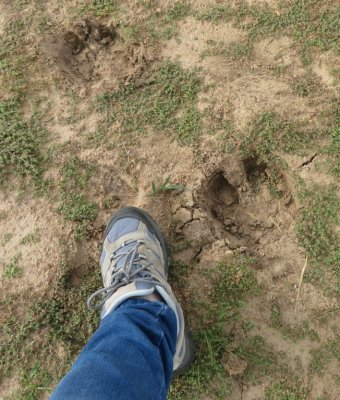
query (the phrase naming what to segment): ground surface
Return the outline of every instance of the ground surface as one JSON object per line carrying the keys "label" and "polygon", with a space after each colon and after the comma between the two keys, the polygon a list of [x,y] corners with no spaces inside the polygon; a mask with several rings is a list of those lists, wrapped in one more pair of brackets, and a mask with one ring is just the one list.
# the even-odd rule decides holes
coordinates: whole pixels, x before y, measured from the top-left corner
{"label": "ground surface", "polygon": [[220,399],[336,400],[340,391],[339,349],[339,178],[340,174],[339,53],[340,12],[336,1],[303,0],[182,1],[34,0],[0,1],[0,296],[1,307],[0,326],[0,399],[46,399],[97,325],[97,317],[85,308],[85,298],[101,285],[97,263],[102,233],[110,213],[122,206],[132,205],[145,208],[154,216],[169,239],[172,254],[171,281],[188,317],[197,345],[197,358],[189,374],[172,382],[169,399]]}

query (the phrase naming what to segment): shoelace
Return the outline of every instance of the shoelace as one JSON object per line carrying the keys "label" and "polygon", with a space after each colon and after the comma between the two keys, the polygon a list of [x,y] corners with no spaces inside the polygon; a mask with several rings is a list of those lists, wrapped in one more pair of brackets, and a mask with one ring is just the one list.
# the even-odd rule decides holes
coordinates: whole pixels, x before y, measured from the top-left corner
{"label": "shoelace", "polygon": [[[113,264],[112,273],[111,285],[105,288],[102,288],[93,293],[87,300],[87,304],[90,309],[95,310],[101,309],[108,298],[117,290],[121,287],[133,282],[141,282],[155,284],[164,287],[159,281],[152,276],[148,269],[153,264],[141,264],[141,261],[147,261],[146,257],[138,253],[138,249],[140,245],[144,244],[142,240],[132,241],[126,242],[111,255],[110,260]],[[125,246],[136,242],[135,246],[132,247],[126,252],[115,254],[118,250]],[[125,257],[124,263],[122,267],[117,267],[118,262]],[[144,272],[145,272],[145,276],[141,276],[141,274]],[[99,297],[100,301],[96,301]]]}

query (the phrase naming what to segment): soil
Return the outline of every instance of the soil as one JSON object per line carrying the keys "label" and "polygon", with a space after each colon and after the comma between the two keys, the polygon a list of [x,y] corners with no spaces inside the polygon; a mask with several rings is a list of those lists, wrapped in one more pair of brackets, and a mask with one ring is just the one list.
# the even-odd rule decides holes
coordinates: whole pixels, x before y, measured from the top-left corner
{"label": "soil", "polygon": [[[296,343],[283,338],[281,333],[270,326],[270,304],[278,303],[284,321],[296,327],[301,320],[310,320],[311,327],[317,331],[323,343],[334,336],[330,328],[313,321],[313,314],[337,305],[335,298],[325,296],[321,290],[304,282],[296,305],[297,290],[305,258],[305,251],[297,242],[295,225],[300,209],[291,176],[282,176],[281,188],[282,198],[274,198],[269,190],[270,172],[267,165],[254,158],[245,158],[236,151],[221,155],[219,141],[212,136],[203,136],[198,145],[200,157],[196,157],[195,148],[182,146],[161,132],[150,129],[140,137],[131,139],[118,137],[109,138],[107,145],[91,148],[80,148],[80,159],[97,163],[98,168],[87,195],[99,203],[100,211],[96,220],[88,229],[86,241],[78,245],[72,237],[72,225],[55,212],[55,205],[45,199],[27,195],[18,200],[17,194],[8,189],[0,191],[0,240],[10,233],[10,239],[0,244],[1,255],[0,276],[16,254],[21,253],[22,275],[12,284],[10,280],[0,279],[0,301],[9,296],[18,296],[22,302],[31,297],[48,296],[50,285],[64,256],[67,242],[67,257],[74,261],[73,285],[77,284],[83,274],[88,254],[99,256],[100,239],[108,217],[118,207],[132,205],[146,209],[160,224],[166,235],[191,244],[190,248],[177,252],[174,258],[191,265],[190,292],[200,291],[207,282],[197,277],[197,272],[215,262],[240,254],[257,257],[256,272],[263,294],[249,303],[241,313],[244,320],[251,316],[256,325],[254,333],[262,336],[274,350],[286,354],[288,364],[312,389],[312,400],[326,394],[333,400],[337,399],[337,388],[328,380],[338,372],[335,363],[329,364],[322,378],[309,373],[310,351],[316,347],[315,342],[305,339]],[[209,88],[200,95],[200,111],[210,107],[224,115],[231,115],[239,132],[245,129],[256,114],[269,108],[296,120],[313,119],[320,110],[320,102],[312,102],[293,93],[290,83],[291,76],[300,76],[304,70],[291,39],[285,36],[255,43],[253,59],[247,61],[227,58],[221,55],[212,56],[204,55],[209,40],[223,41],[225,45],[243,41],[245,33],[227,24],[214,25],[188,17],[179,23],[178,35],[156,47],[123,41],[119,27],[100,20],[84,19],[72,24],[68,22],[56,32],[40,37],[36,52],[41,73],[49,77],[51,85],[48,89],[42,88],[41,95],[49,97],[50,105],[46,126],[51,133],[51,144],[79,147],[86,134],[95,131],[98,122],[95,115],[86,113],[86,107],[100,94],[147,75],[155,61],[171,60],[178,62],[185,68],[200,68],[200,75]],[[336,61],[328,54],[317,56],[311,69],[319,76],[326,91],[333,93],[336,89],[332,72]],[[318,182],[327,179],[311,164],[301,167],[307,157],[286,155],[288,165],[306,179]],[[241,380],[235,387],[230,399],[263,399],[265,386],[255,383],[244,385]],[[149,196],[152,182],[162,182],[170,175],[173,183],[186,185],[182,193]],[[64,123],[68,101],[63,92],[64,88],[70,88],[81,97],[75,111],[83,116],[79,122]],[[227,375],[242,376],[247,367],[246,362],[231,355],[224,363]],[[1,382],[0,397],[8,394],[16,385],[11,379]],[[36,243],[20,244],[25,235],[40,231],[40,240]],[[275,77],[269,71],[279,64],[288,68],[283,76]],[[113,194],[117,199],[113,207],[106,209],[103,202]],[[0,36],[7,8],[0,4]],[[45,176],[56,177],[57,169],[51,168]],[[67,153],[58,156],[62,160]],[[272,6],[277,2],[267,1]]]}

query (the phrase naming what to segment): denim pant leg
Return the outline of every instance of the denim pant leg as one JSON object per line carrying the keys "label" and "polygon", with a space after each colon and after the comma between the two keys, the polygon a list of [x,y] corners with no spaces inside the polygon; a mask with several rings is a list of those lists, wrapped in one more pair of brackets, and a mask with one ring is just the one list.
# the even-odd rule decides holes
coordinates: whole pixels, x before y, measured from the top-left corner
{"label": "denim pant leg", "polygon": [[177,325],[175,314],[167,305],[161,302],[152,302],[142,299],[129,299],[102,320],[99,327],[82,351],[69,372],[61,381],[49,400],[161,400],[166,398],[172,374],[173,360],[176,345]]}

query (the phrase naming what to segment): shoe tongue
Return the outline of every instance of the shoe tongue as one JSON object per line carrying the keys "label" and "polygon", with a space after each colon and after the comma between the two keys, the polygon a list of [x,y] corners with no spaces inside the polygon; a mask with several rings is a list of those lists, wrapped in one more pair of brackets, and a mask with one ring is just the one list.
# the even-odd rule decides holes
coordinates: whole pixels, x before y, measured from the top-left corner
{"label": "shoe tongue", "polygon": [[[116,254],[118,255],[124,253],[126,253],[134,247],[137,245],[134,243],[129,243],[131,244],[127,244],[123,247],[118,250],[117,250]],[[132,251],[130,255],[123,257],[121,257],[118,261],[116,265],[118,270],[124,266],[125,263],[128,256],[129,257],[129,258],[127,261],[129,263],[132,255]]]}
{"label": "shoe tongue", "polygon": [[[118,270],[122,268],[126,264],[128,266],[131,261],[132,255],[133,257],[133,251],[126,256],[122,256],[118,261],[116,265],[117,269]],[[115,253],[118,255],[123,253],[127,253],[130,250],[136,246],[136,243],[131,243],[126,245],[120,249]],[[131,271],[133,272],[134,270],[142,265],[141,263],[137,264],[136,263],[132,265]],[[147,275],[148,275],[145,271],[141,271],[138,275],[138,276],[143,277]]]}

